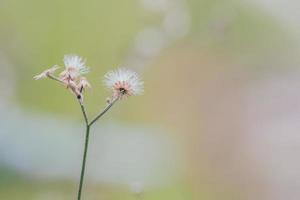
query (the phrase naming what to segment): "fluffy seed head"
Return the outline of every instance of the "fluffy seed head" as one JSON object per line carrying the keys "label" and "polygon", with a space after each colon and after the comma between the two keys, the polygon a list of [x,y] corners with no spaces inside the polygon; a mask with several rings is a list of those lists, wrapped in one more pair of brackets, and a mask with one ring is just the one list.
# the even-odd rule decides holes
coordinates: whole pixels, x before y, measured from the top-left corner
{"label": "fluffy seed head", "polygon": [[104,77],[104,82],[107,87],[112,89],[114,93],[114,97],[115,96],[120,98],[124,96],[141,95],[143,92],[143,84],[144,84],[140,79],[137,73],[127,69],[122,68],[118,68],[120,69],[109,71]]}
{"label": "fluffy seed head", "polygon": [[65,55],[63,60],[66,70],[71,72],[75,74],[76,72],[77,76],[80,75],[85,74],[89,72],[89,68],[85,65],[85,61],[80,57],[76,55]]}

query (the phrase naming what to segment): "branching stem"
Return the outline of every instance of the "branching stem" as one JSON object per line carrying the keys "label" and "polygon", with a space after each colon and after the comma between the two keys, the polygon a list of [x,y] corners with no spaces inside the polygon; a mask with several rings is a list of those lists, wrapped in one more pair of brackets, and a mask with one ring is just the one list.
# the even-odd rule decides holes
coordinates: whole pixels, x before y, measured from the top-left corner
{"label": "branching stem", "polygon": [[85,108],[81,100],[79,100],[80,106],[85,120],[86,128],[85,143],[84,147],[84,151],[83,155],[81,172],[80,179],[79,187],[78,192],[77,200],[81,200],[82,188],[83,185],[85,172],[86,164],[88,149],[89,141],[90,127],[107,112],[113,105],[117,100],[118,99],[115,99],[108,104],[90,123],[89,122]]}
{"label": "branching stem", "polygon": [[[85,122],[86,128],[85,139],[84,150],[83,154],[81,171],[80,178],[79,186],[78,191],[77,200],[81,200],[82,189],[84,180],[86,164],[87,157],[88,151],[89,139],[90,131],[90,127],[106,113],[114,104],[119,98],[113,98],[101,112],[90,122],[89,122],[86,110],[84,105],[82,101],[82,99],[78,99]],[[62,84],[64,84],[64,82],[51,74],[47,74],[47,77],[58,82]]]}
{"label": "branching stem", "polygon": [[89,126],[91,126],[100,118],[110,109],[119,98],[113,98],[115,99],[111,100],[111,102],[109,102],[105,108],[89,123]]}

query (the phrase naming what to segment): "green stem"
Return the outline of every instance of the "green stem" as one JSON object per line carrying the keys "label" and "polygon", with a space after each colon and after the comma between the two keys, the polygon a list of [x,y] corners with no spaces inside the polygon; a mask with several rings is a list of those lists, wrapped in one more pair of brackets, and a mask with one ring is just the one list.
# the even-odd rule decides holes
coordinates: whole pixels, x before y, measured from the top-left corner
{"label": "green stem", "polygon": [[76,199],[80,200],[81,198],[82,188],[84,179],[85,171],[86,161],[88,148],[89,140],[90,126],[88,125],[87,124],[86,129],[85,141],[84,152],[83,156],[82,165],[80,179],[78,194],[78,198]]}
{"label": "green stem", "polygon": [[88,148],[89,141],[90,127],[101,117],[109,110],[118,99],[115,99],[107,105],[104,109],[104,110],[99,113],[89,124],[88,119],[88,118],[86,114],[85,108],[81,101],[79,99],[79,101],[81,108],[86,124],[86,130],[85,141],[83,158],[82,163],[81,173],[77,199],[80,200],[81,198],[82,188],[84,179],[86,163]]}
{"label": "green stem", "polygon": [[91,126],[100,118],[110,109],[119,98],[115,98],[100,112],[89,124],[89,126]]}
{"label": "green stem", "polygon": [[82,99],[78,99],[80,105],[84,118],[86,125],[87,127],[89,125],[88,118],[86,113],[85,108],[81,100]]}
{"label": "green stem", "polygon": [[82,199],[81,198],[82,189],[84,178],[86,162],[87,154],[88,150],[89,138],[90,128],[87,115],[85,109],[85,108],[81,100],[79,99],[78,101],[80,105],[84,118],[86,126],[86,130],[85,141],[83,157],[82,161],[82,165],[80,179],[79,187],[78,192],[78,200]]}

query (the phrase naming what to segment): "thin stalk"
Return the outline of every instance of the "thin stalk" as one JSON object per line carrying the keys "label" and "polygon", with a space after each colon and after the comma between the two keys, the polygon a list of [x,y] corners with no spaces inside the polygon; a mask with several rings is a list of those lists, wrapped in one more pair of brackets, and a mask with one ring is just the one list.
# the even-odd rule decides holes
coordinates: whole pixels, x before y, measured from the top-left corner
{"label": "thin stalk", "polygon": [[80,105],[84,118],[86,125],[87,127],[89,124],[87,114],[85,110],[85,108],[81,100],[79,98],[78,101]]}
{"label": "thin stalk", "polygon": [[100,112],[89,124],[89,126],[91,126],[100,118],[110,109],[119,98],[115,98]]}
{"label": "thin stalk", "polygon": [[63,84],[64,84],[63,81],[62,81],[58,78],[50,74],[47,74],[47,77],[51,79],[59,82]]}
{"label": "thin stalk", "polygon": [[86,126],[86,131],[85,140],[84,151],[83,155],[81,171],[80,180],[79,186],[77,199],[80,200],[81,198],[82,188],[84,179],[85,171],[86,161],[88,149],[89,139],[90,128],[86,111],[85,112],[85,108],[81,100],[79,98],[78,101],[80,105],[82,113],[83,114]]}
{"label": "thin stalk", "polygon": [[89,140],[90,128],[95,122],[109,110],[118,99],[119,98],[116,98],[105,107],[103,111],[102,111],[89,123],[87,115],[83,104],[79,99],[80,106],[85,120],[86,126],[86,131],[85,140],[84,151],[83,155],[81,172],[80,179],[79,187],[78,192],[77,200],[81,200],[82,189],[83,185],[85,172],[86,162],[87,157]]}
{"label": "thin stalk", "polygon": [[85,171],[86,161],[88,148],[89,140],[90,126],[88,125],[87,124],[86,129],[85,142],[83,158],[82,163],[81,173],[80,177],[80,181],[79,186],[77,199],[80,200],[81,198],[82,188],[84,179]]}

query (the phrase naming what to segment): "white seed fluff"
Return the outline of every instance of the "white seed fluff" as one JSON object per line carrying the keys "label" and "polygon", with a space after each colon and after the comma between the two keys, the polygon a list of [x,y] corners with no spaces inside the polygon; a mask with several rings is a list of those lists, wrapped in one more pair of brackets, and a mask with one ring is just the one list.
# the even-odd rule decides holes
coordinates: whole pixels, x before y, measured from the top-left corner
{"label": "white seed fluff", "polygon": [[79,56],[70,54],[71,55],[65,55],[63,60],[64,62],[64,66],[65,64],[66,69],[71,68],[73,68],[78,71],[79,74],[85,74],[89,72],[89,68],[85,65],[85,61]]}
{"label": "white seed fluff", "polygon": [[107,87],[114,90],[114,92],[118,92],[120,89],[125,90],[125,94],[128,96],[135,95],[139,95],[143,94],[143,88],[144,82],[142,82],[137,73],[125,68],[118,68],[120,69],[112,70],[105,74],[104,78],[104,82]]}

